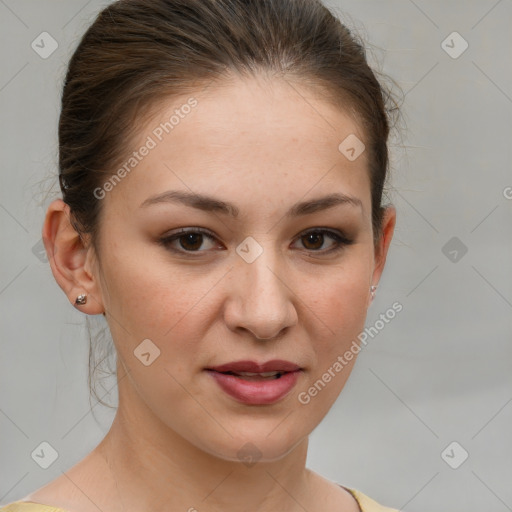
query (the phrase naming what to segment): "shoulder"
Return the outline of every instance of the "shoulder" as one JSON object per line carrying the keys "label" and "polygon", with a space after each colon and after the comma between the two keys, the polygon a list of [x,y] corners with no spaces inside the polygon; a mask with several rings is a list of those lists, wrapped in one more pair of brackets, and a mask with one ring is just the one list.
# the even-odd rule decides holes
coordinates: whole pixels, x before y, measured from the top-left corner
{"label": "shoulder", "polygon": [[359,490],[344,486],[337,482],[329,480],[309,469],[307,469],[314,487],[315,496],[320,496],[324,497],[328,494],[336,497],[328,503],[332,508],[323,508],[330,510],[348,510],[356,512],[401,512],[396,509],[383,506]]}
{"label": "shoulder", "polygon": [[48,505],[32,502],[19,500],[17,501],[11,502],[1,507],[0,508],[0,512],[69,512],[64,509]]}
{"label": "shoulder", "polygon": [[359,490],[342,486],[345,489],[352,494],[358,503],[361,510],[361,512],[399,512],[398,509],[390,508],[382,505],[378,503],[374,500],[360,491]]}

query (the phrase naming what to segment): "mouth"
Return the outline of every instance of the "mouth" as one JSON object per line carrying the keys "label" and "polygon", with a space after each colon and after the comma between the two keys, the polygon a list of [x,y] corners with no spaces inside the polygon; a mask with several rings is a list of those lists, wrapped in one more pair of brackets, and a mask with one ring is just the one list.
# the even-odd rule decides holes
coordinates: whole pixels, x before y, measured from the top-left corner
{"label": "mouth", "polygon": [[[286,372],[278,372],[280,371],[270,372],[257,373],[249,372],[234,372],[229,371],[225,372],[217,372],[226,375],[232,375],[240,378],[247,381],[255,381],[276,380],[282,377]],[[211,371],[216,371],[214,370],[208,370]]]}
{"label": "mouth", "polygon": [[284,398],[296,384],[299,374],[304,370],[299,366],[288,361],[275,360],[264,363],[257,363],[253,361],[239,361],[205,369],[224,392],[232,398],[239,402],[250,405],[266,405],[274,403]]}

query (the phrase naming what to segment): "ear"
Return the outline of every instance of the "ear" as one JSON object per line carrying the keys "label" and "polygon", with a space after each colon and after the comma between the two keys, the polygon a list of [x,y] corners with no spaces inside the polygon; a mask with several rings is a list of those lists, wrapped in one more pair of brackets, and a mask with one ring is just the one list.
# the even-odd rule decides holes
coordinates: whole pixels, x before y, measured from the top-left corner
{"label": "ear", "polygon": [[388,251],[393,235],[396,222],[396,210],[394,206],[390,205],[385,208],[383,215],[381,236],[375,248],[375,264],[371,284],[376,286],[380,280],[385,264]]}
{"label": "ear", "polygon": [[[72,304],[81,311],[91,315],[104,313],[104,308],[97,275],[96,256],[92,245],[87,246],[85,241],[70,223],[70,208],[63,200],[57,199],[50,204],[47,211],[42,232],[42,237],[53,274],[59,286],[65,293]],[[77,296],[86,293],[87,301],[85,305],[75,304]]]}

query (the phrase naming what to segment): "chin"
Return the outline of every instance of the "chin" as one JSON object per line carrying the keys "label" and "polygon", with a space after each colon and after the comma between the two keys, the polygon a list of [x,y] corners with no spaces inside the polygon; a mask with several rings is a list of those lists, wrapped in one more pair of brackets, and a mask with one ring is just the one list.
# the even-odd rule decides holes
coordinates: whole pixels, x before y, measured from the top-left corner
{"label": "chin", "polygon": [[202,443],[201,449],[213,456],[231,462],[241,462],[251,467],[258,462],[272,462],[277,461],[285,457],[307,438],[307,433],[292,433],[285,429],[279,432],[279,427],[275,428],[276,424],[273,421],[271,428],[261,428],[261,424],[256,428],[239,430],[237,434],[232,434],[232,437],[227,434],[216,442],[212,439]]}

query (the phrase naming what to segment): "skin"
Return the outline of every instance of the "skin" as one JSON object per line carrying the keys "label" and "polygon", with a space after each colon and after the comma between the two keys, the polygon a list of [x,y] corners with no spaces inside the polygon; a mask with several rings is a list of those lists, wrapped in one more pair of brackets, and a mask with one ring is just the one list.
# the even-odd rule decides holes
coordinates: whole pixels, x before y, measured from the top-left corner
{"label": "skin", "polygon": [[[280,79],[233,77],[194,95],[199,104],[103,199],[98,252],[70,226],[68,207],[59,199],[49,205],[42,234],[53,273],[73,305],[77,295],[87,293],[88,303],[77,307],[85,314],[106,314],[118,355],[119,408],[109,433],[89,455],[57,479],[25,498],[79,512],[128,512],[144,510],[252,511],[359,510],[350,493],[305,467],[309,435],[327,413],[341,391],[354,365],[356,357],[305,406],[297,395],[312,386],[361,333],[371,299],[369,287],[379,283],[397,216],[394,207],[386,208],[381,239],[374,245],[371,222],[371,200],[367,153],[350,162],[337,147],[350,134],[366,139],[357,122],[314,92]],[[241,359],[257,360],[286,359],[304,368],[293,391],[274,405],[256,406],[241,404],[224,393],[203,368]],[[234,203],[241,210],[237,220],[219,212],[207,212],[177,203],[161,203],[140,207],[147,198],[169,190],[194,191]],[[345,204],[290,219],[283,214],[297,202],[319,198],[337,191],[360,199],[362,207]],[[138,149],[156,126],[187,100],[188,96],[163,101],[158,115],[140,129],[133,150]],[[158,243],[161,238],[181,228],[204,227],[215,239],[201,238],[193,243],[178,239],[171,244],[180,254]],[[327,235],[318,241],[299,236],[314,227],[343,231],[354,241],[329,255],[325,251],[337,244]],[[258,241],[264,252],[251,264],[242,259],[234,249],[249,235]],[[143,339],[151,339],[161,354],[147,367],[133,353]],[[262,457],[251,468],[240,462],[237,453],[248,441],[257,447]],[[194,254],[184,252],[191,247],[200,247]]]}

